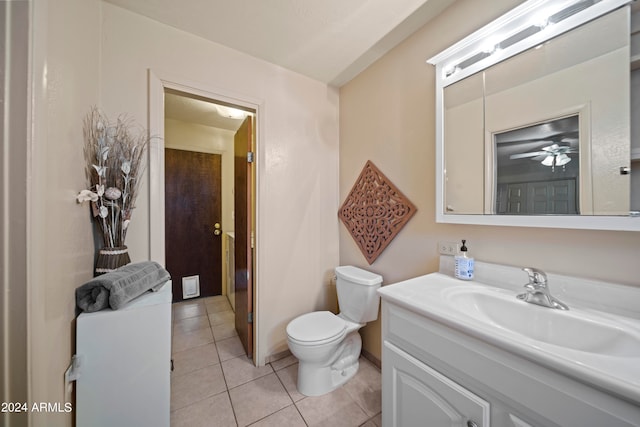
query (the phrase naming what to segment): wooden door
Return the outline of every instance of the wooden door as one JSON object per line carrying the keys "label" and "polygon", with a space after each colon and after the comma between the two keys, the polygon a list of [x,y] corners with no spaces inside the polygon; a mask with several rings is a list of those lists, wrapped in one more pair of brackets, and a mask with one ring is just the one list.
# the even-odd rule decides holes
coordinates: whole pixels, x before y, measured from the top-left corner
{"label": "wooden door", "polygon": [[248,116],[236,133],[234,139],[234,187],[235,275],[235,326],[239,337],[245,349],[247,355],[251,358],[253,351],[253,279],[252,256],[252,163],[248,161],[248,154],[252,149],[252,117]]}
{"label": "wooden door", "polygon": [[544,215],[548,214],[559,215],[574,215],[578,214],[576,199],[576,181],[574,177],[571,179],[528,183],[528,200],[530,200],[531,208],[529,213],[537,215]]}
{"label": "wooden door", "polygon": [[221,155],[171,149],[165,149],[165,237],[166,267],[171,275],[173,283],[173,302],[183,300],[182,278],[199,275],[200,296],[220,295],[222,288],[222,257],[221,248],[222,236],[220,230],[221,212]]}

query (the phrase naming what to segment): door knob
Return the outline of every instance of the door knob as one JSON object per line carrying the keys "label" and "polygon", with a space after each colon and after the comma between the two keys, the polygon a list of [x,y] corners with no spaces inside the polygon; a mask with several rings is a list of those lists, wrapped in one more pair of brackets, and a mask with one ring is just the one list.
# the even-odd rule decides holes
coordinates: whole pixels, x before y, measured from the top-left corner
{"label": "door knob", "polygon": [[213,233],[213,234],[217,236],[221,234],[221,231],[219,229],[215,229]]}

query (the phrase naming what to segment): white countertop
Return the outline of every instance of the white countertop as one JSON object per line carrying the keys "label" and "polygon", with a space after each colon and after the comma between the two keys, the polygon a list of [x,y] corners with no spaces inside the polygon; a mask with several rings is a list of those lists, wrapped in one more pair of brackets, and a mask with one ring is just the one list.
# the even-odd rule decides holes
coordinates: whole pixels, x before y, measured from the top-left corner
{"label": "white countertop", "polygon": [[[640,290],[632,287],[613,287],[606,302],[606,307],[615,305],[615,297],[625,298],[618,313],[594,309],[600,303],[582,304],[572,299],[564,291],[565,300],[554,294],[553,280],[550,284],[551,293],[570,306],[569,316],[580,317],[594,321],[619,325],[627,336],[632,338],[633,346],[615,354],[600,354],[552,344],[525,336],[491,321],[482,321],[453,306],[450,295],[458,290],[467,292],[472,289],[476,292],[490,292],[505,298],[513,298],[515,304],[524,304],[523,310],[554,310],[550,308],[535,306],[516,299],[516,295],[523,292],[522,285],[527,282],[526,275],[514,267],[499,266],[500,268],[515,269],[516,277],[522,279],[519,284],[513,286],[502,281],[500,288],[475,281],[464,281],[456,279],[447,274],[434,273],[385,286],[378,291],[384,301],[394,303],[418,314],[491,344],[502,349],[518,355],[581,381],[586,382],[640,404],[640,322],[638,313],[640,297]],[[626,316],[618,314],[629,312],[631,304],[636,307],[636,316]],[[565,286],[571,288],[576,285],[569,278],[564,277]],[[485,272],[495,270],[496,265],[488,264],[484,266]],[[483,263],[476,263],[476,270],[483,270]],[[600,289],[594,296],[602,295],[606,290]],[[607,285],[599,282],[598,287]],[[635,343],[636,336],[638,346],[636,350]]]}

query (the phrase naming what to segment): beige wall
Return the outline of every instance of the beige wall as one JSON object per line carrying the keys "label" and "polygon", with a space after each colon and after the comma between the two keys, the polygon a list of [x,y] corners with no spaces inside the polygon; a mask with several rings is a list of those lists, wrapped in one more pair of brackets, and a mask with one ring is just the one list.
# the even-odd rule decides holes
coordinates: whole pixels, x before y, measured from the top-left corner
{"label": "beige wall", "polygon": [[[566,230],[439,224],[435,222],[435,91],[434,69],[424,61],[522,2],[515,0],[497,0],[483,3],[481,8],[475,0],[459,0],[438,17],[340,89],[340,199],[344,200],[365,162],[370,159],[417,207],[417,213],[373,265],[369,267],[344,227],[340,225],[340,263],[357,265],[383,275],[385,285],[438,269],[437,241],[455,241],[465,238],[472,254],[479,260],[519,266],[535,266],[551,272],[601,279],[632,285],[640,285],[635,265],[640,253],[640,234],[628,232]],[[380,358],[380,321],[363,328],[364,349]]]}
{"label": "beige wall", "polygon": [[[73,402],[64,385],[64,374],[74,352],[75,342],[75,289],[93,276],[94,247],[89,208],[77,204],[75,198],[78,192],[86,186],[84,171],[82,121],[92,105],[99,105],[100,2],[96,0],[62,0],[50,1],[32,1],[32,99],[33,123],[29,169],[27,173],[29,206],[28,227],[29,367],[30,402]],[[71,426],[73,413],[30,413],[31,426]]]}
{"label": "beige wall", "polygon": [[[103,3],[102,27],[101,86],[102,105],[107,113],[126,112],[144,122],[147,117],[147,69],[163,76],[172,76],[177,83],[187,83],[202,90],[215,91],[217,87],[223,92],[258,101],[264,108],[258,112],[257,184],[258,188],[257,265],[257,360],[260,364],[269,356],[287,349],[285,327],[289,320],[302,313],[326,307],[331,272],[338,261],[338,224],[336,219],[338,179],[338,92],[324,84],[249,56],[129,12],[108,3]],[[127,243],[133,260],[147,259],[149,255],[149,206],[147,197],[142,197],[132,221]],[[148,194],[148,186],[145,182],[141,194]]]}

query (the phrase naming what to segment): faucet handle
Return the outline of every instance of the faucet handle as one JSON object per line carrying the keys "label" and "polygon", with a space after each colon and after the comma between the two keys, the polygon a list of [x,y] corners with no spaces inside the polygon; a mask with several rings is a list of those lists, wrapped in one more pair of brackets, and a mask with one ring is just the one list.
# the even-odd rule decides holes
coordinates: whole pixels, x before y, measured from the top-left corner
{"label": "faucet handle", "polygon": [[547,282],[547,278],[546,273],[540,270],[534,268],[528,267],[521,269],[528,273],[529,279],[529,285],[537,285],[546,286]]}

